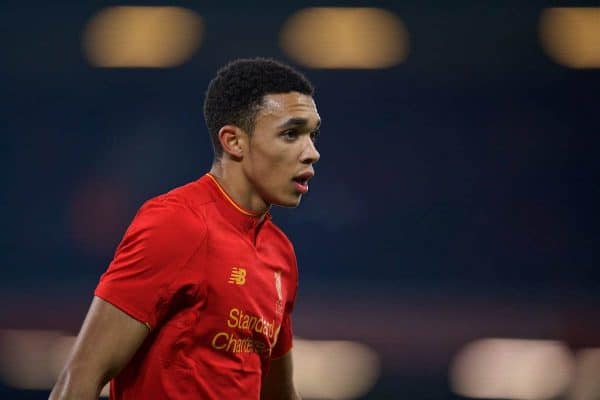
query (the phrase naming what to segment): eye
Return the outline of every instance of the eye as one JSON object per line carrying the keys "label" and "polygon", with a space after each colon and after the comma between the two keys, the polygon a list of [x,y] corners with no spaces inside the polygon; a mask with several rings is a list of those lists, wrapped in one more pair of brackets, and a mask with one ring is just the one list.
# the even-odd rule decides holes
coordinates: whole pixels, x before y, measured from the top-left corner
{"label": "eye", "polygon": [[286,140],[291,141],[295,140],[298,136],[298,132],[295,130],[288,130],[283,132],[279,135],[282,137]]}

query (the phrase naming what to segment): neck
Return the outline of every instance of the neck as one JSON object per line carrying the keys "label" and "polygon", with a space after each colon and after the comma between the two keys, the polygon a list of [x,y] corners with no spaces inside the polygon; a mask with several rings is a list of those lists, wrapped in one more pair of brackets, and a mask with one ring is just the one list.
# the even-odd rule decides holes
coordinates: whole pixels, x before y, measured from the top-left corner
{"label": "neck", "polygon": [[264,218],[264,216],[271,206],[264,201],[256,191],[254,187],[244,174],[239,163],[235,163],[230,160],[222,159],[214,162],[209,172],[217,181],[225,191],[238,205],[251,212]]}

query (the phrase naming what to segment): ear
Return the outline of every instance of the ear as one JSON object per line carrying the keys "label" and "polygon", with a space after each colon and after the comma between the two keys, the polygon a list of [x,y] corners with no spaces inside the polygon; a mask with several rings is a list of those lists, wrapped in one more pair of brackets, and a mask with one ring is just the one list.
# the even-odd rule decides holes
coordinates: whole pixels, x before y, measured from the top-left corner
{"label": "ear", "polygon": [[228,154],[232,157],[236,159],[240,159],[243,157],[246,139],[246,135],[243,130],[238,127],[234,125],[225,125],[219,130],[218,135],[219,140],[224,152]]}

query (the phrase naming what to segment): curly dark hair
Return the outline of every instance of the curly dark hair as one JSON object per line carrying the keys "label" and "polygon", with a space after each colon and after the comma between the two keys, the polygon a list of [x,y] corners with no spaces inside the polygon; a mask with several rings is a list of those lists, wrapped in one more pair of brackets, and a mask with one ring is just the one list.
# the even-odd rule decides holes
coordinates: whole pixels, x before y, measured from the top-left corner
{"label": "curly dark hair", "polygon": [[224,125],[231,124],[239,127],[249,134],[253,133],[255,117],[263,104],[264,96],[270,94],[286,93],[294,91],[307,95],[314,96],[314,87],[305,76],[291,67],[272,59],[258,58],[240,59],[230,62],[218,71],[216,77],[210,81],[206,94],[204,105],[204,116],[211,138],[214,150],[215,159],[220,159],[223,154],[223,150],[218,137],[218,132]]}

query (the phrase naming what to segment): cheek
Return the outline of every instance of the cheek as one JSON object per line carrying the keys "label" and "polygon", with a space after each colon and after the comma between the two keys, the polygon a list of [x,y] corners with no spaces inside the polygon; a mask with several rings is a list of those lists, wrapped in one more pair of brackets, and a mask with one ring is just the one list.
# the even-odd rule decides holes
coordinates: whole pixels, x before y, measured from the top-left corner
{"label": "cheek", "polygon": [[280,183],[287,178],[290,174],[290,169],[289,164],[285,158],[280,156],[278,157],[273,157],[268,160],[263,164],[264,168],[262,172],[264,176],[268,177],[268,182],[275,185]]}
{"label": "cheek", "polygon": [[251,174],[254,184],[270,192],[274,190],[278,191],[283,185],[289,181],[297,169],[298,158],[297,149],[294,145],[275,141],[257,141],[253,143],[250,154],[251,156]]}
{"label": "cheek", "polygon": [[265,173],[269,175],[276,175],[290,173],[285,169],[289,169],[294,163],[290,149],[288,148],[277,146],[273,146],[268,149],[260,149],[260,151],[255,152],[253,163],[257,168],[261,170],[261,173]]}
{"label": "cheek", "polygon": [[281,155],[274,152],[265,151],[262,149],[256,149],[252,153],[250,165],[251,173],[255,184],[259,186],[269,186],[277,181],[277,178],[280,174],[285,173],[285,169],[282,168],[284,159]]}

